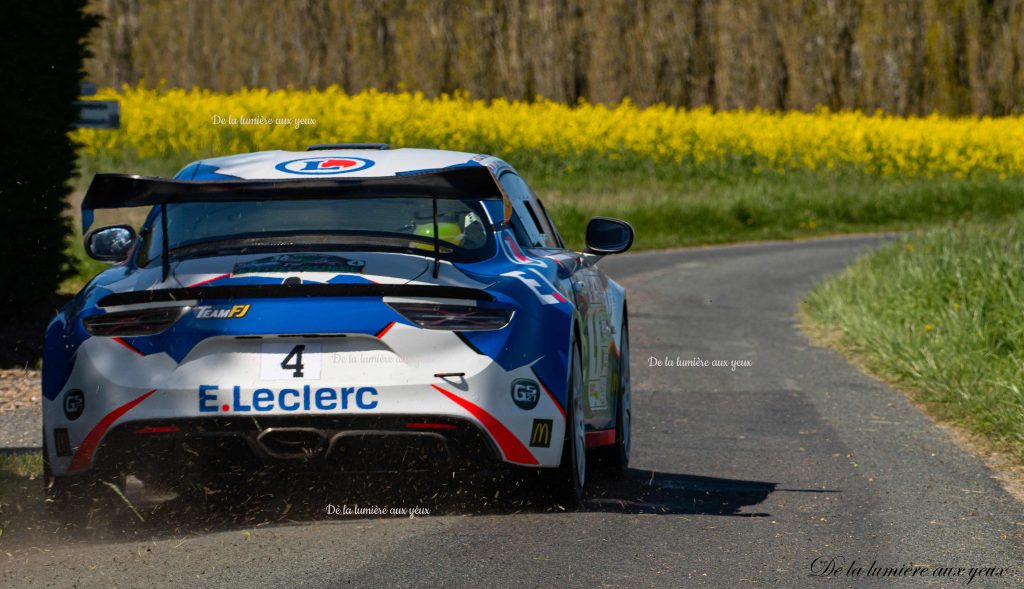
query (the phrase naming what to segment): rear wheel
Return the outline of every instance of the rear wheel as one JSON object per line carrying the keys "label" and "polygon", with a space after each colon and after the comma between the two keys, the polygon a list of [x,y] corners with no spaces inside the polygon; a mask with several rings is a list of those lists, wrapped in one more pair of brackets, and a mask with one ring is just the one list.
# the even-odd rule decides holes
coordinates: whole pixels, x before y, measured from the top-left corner
{"label": "rear wheel", "polygon": [[42,433],[43,441],[42,447],[43,469],[42,482],[46,507],[51,511],[59,511],[73,503],[76,494],[82,496],[82,489],[72,483],[65,477],[56,477],[53,473],[50,463],[45,428]]}
{"label": "rear wheel", "polygon": [[44,499],[48,508],[54,510],[62,507],[69,495],[63,480],[58,480],[53,474],[49,459],[48,448],[46,441],[45,429],[43,431],[43,443],[42,448],[43,470],[42,482],[44,495]]}
{"label": "rear wheel", "polygon": [[566,411],[566,429],[560,466],[554,473],[553,489],[555,493],[555,499],[567,509],[576,509],[582,504],[586,481],[586,457],[582,381],[582,366],[578,347],[574,344],[571,362]]}
{"label": "rear wheel", "polygon": [[604,471],[609,477],[619,479],[625,476],[629,463],[631,439],[631,395],[629,353],[628,324],[624,323],[620,340],[619,377],[616,416],[616,432],[615,443],[611,446],[602,449],[601,462]]}

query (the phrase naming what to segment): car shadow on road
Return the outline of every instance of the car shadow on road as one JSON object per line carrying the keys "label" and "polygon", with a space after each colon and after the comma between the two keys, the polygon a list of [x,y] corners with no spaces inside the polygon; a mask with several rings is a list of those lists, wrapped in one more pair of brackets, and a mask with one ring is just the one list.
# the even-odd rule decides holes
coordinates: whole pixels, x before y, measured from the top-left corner
{"label": "car shadow on road", "polygon": [[585,503],[585,510],[591,511],[633,514],[680,514],[719,515],[745,517],[766,517],[771,514],[760,511],[745,511],[763,503],[769,495],[777,490],[792,492],[835,493],[840,491],[823,489],[778,489],[778,484],[773,482],[734,479],[633,469],[629,469],[625,477],[619,480],[598,480],[593,482]]}
{"label": "car shadow on road", "polygon": [[776,488],[777,483],[772,482],[741,480],[643,470],[630,469],[622,480],[595,480],[585,502],[585,510],[590,511],[641,514],[690,514],[759,517],[767,516],[767,513],[745,513],[740,510],[761,504]]}

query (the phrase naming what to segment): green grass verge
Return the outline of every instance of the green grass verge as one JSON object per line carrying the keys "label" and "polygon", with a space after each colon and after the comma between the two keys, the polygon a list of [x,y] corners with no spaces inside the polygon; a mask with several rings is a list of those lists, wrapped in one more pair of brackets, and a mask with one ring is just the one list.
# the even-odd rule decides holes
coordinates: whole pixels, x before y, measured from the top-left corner
{"label": "green grass verge", "polygon": [[840,275],[817,286],[804,302],[804,309],[812,322],[838,330],[838,347],[869,370],[907,390],[939,418],[950,420],[980,435],[1019,460],[1024,462],[1024,321],[1020,320],[1024,303],[1024,273],[1020,270],[1024,254],[1024,215],[1019,214],[998,224],[968,224],[931,230],[867,254]]}
{"label": "green grass verge", "polygon": [[[1024,209],[1024,177],[1005,180],[981,178],[964,180],[882,178],[850,170],[829,173],[800,171],[758,173],[743,162],[719,167],[702,167],[603,161],[595,163],[579,162],[571,173],[547,160],[536,160],[520,170],[539,193],[570,246],[581,250],[586,221],[597,214],[630,220],[638,234],[633,248],[638,250],[755,240],[801,238],[840,233],[904,230],[957,220],[992,221]],[[93,173],[104,170],[170,176],[187,163],[186,159],[167,158],[137,162],[86,160],[71,209],[77,210],[79,199]],[[78,235],[69,247],[81,270],[61,288],[64,293],[73,293],[103,267],[85,258]],[[100,212],[97,223],[132,221],[121,218]]]}
{"label": "green grass verge", "polygon": [[[22,500],[40,490],[42,483],[38,480],[42,475],[43,466],[41,453],[27,453],[11,455],[0,454],[0,516],[2,516],[9,506],[17,504]],[[0,533],[2,533],[4,519],[0,518]]]}

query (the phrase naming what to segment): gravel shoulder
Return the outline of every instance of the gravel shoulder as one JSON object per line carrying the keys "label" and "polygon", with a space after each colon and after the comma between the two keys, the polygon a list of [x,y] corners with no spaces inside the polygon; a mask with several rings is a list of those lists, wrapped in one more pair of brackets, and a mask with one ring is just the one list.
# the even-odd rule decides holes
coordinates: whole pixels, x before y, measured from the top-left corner
{"label": "gravel shoulder", "polygon": [[11,448],[24,449],[32,449],[41,447],[40,382],[40,371],[36,370],[15,368],[17,369],[0,369],[0,451]]}

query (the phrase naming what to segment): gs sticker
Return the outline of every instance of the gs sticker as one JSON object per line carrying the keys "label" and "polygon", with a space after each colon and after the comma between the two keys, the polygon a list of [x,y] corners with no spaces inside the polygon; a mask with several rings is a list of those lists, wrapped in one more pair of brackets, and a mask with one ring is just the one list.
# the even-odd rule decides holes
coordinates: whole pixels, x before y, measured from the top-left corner
{"label": "gs sticker", "polygon": [[78,389],[74,389],[67,392],[64,399],[64,413],[66,418],[71,421],[78,419],[84,411],[84,392]]}
{"label": "gs sticker", "polygon": [[529,411],[534,409],[538,404],[540,396],[540,392],[538,384],[532,380],[522,379],[516,379],[511,386],[511,394],[513,402],[521,409]]}

